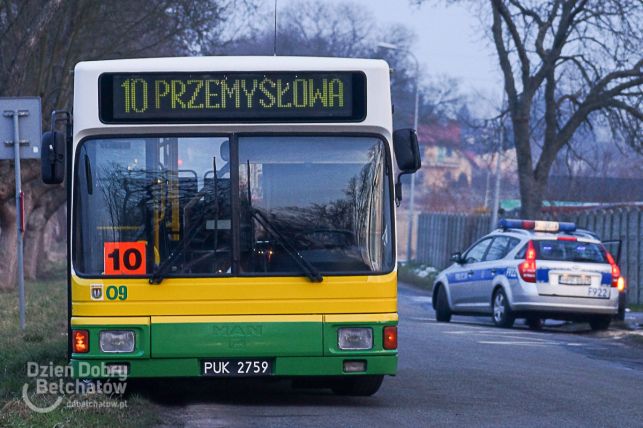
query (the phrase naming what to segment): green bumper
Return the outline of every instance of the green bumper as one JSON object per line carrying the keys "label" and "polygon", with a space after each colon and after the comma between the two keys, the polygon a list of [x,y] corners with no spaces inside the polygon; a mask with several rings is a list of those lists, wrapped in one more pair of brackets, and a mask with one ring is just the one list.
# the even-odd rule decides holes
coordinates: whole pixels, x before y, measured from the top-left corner
{"label": "green bumper", "polygon": [[[397,350],[383,350],[383,327],[398,324],[394,322],[275,322],[256,323],[240,322],[236,323],[188,323],[141,325],[85,325],[78,327],[89,331],[90,351],[85,354],[72,354],[71,362],[75,376],[82,378],[104,377],[95,375],[103,372],[102,367],[112,364],[128,366],[128,377],[201,377],[202,361],[214,358],[272,359],[273,363],[273,376],[327,376],[350,375],[395,375],[397,367]],[[134,352],[127,354],[107,354],[100,351],[99,340],[100,330],[134,330],[136,341]],[[369,350],[353,351],[340,350],[337,345],[337,330],[343,327],[370,327],[373,331],[373,348]],[[366,362],[366,370],[355,373],[344,373],[344,360],[358,360]]]}
{"label": "green bumper", "polygon": [[[343,357],[275,357],[272,376],[331,376],[354,375],[395,375],[397,367],[397,355],[389,356]],[[97,360],[85,360],[71,359],[74,376],[82,378],[91,378],[93,373],[101,373],[101,364],[128,364],[128,377],[135,378],[156,377],[201,377],[201,358],[169,358],[167,359],[152,359],[130,360],[123,359]],[[361,360],[366,361],[366,371],[357,373],[344,373],[343,368],[343,360]]]}

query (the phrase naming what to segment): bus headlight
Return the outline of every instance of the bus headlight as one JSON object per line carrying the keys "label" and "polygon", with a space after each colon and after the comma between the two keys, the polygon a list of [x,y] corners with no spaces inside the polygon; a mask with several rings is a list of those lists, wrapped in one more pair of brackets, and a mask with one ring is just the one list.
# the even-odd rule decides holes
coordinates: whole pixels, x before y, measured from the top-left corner
{"label": "bus headlight", "polygon": [[373,348],[373,336],[371,328],[340,328],[338,331],[338,347],[343,350],[365,350]]}
{"label": "bus headlight", "polygon": [[135,336],[133,331],[100,331],[100,338],[99,342],[101,351],[107,353],[123,353],[132,352],[135,347]]}

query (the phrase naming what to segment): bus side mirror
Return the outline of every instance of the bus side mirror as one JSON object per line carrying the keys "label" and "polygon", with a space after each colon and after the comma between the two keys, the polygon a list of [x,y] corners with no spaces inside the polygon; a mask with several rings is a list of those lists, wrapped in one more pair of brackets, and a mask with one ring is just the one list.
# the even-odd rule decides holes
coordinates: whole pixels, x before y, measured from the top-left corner
{"label": "bus side mirror", "polygon": [[59,184],[63,182],[65,173],[65,138],[62,132],[50,131],[43,134],[41,142],[41,173],[42,179],[45,184]]}
{"label": "bus side mirror", "polygon": [[394,131],[393,136],[393,145],[396,161],[400,172],[395,185],[395,199],[398,207],[402,199],[402,188],[400,179],[401,175],[414,173],[421,168],[421,160],[416,130],[410,128],[406,128]]}

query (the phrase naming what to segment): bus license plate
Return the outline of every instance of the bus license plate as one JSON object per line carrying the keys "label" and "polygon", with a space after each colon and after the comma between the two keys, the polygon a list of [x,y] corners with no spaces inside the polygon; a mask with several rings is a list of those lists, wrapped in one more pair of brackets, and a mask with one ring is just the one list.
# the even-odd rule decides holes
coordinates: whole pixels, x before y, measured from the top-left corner
{"label": "bus license plate", "polygon": [[588,290],[588,297],[607,299],[611,298],[610,297],[610,288],[608,287],[589,287]]}
{"label": "bus license plate", "polygon": [[201,360],[202,376],[229,377],[239,377],[264,376],[272,374],[272,360],[264,359],[212,359],[208,360]]}
{"label": "bus license plate", "polygon": [[566,285],[582,285],[587,286],[591,285],[591,277],[588,275],[574,275],[564,274],[559,277],[559,284]]}

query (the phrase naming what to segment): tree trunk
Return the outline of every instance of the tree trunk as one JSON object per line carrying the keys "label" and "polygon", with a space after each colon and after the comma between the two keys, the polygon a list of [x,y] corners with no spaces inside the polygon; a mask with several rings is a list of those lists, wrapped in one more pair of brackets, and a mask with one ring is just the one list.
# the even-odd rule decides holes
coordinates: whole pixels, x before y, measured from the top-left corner
{"label": "tree trunk", "polygon": [[525,219],[537,219],[541,218],[541,210],[544,197],[544,192],[547,185],[547,179],[543,180],[538,180],[533,174],[533,172],[528,171],[523,178],[522,172],[519,177],[520,179],[521,209],[521,217]]}
{"label": "tree trunk", "polygon": [[16,242],[17,236],[15,212],[15,200],[9,199],[0,205],[0,225],[1,229],[0,238],[0,247],[3,251],[0,261],[0,290],[9,290],[14,289],[17,285],[17,280],[16,276],[17,272]]}
{"label": "tree trunk", "polygon": [[517,154],[517,165],[519,181],[521,204],[521,217],[525,219],[535,219],[540,217],[540,212],[542,207],[542,203],[547,182],[547,176],[543,178],[534,173],[532,153],[531,152],[531,139],[529,115],[531,108],[531,103],[526,101],[518,104],[516,100],[516,108],[515,112],[512,116],[515,143]]}
{"label": "tree trunk", "polygon": [[29,166],[38,170],[36,177],[25,184],[25,188],[27,213],[27,228],[25,236],[25,277],[31,279],[35,279],[43,270],[41,265],[49,265],[49,257],[42,257],[44,241],[44,236],[49,219],[55,214],[64,203],[66,198],[66,192],[64,186],[54,186],[46,185],[41,181],[39,171],[40,167],[39,163],[34,163]]}
{"label": "tree trunk", "polygon": [[37,198],[36,205],[29,214],[29,225],[27,231],[27,238],[25,250],[25,273],[28,278],[38,278],[38,274],[47,271],[51,262],[57,258],[49,254],[50,248],[45,247],[45,235],[47,231],[47,227],[52,227],[50,220],[60,209],[65,204],[66,194],[64,187],[60,186],[56,187],[47,186],[40,181],[34,182],[30,188],[32,198]]}
{"label": "tree trunk", "polygon": [[43,231],[40,248],[37,258],[42,262],[37,264],[37,277],[40,278],[49,273],[51,265],[64,263],[67,257],[67,238],[66,234],[67,226],[67,213],[66,206],[63,205],[50,217]]}
{"label": "tree trunk", "polygon": [[24,271],[26,279],[36,279],[38,271],[38,265],[46,262],[46,260],[39,257],[43,243],[44,231],[47,221],[45,217],[45,207],[41,206],[31,211],[28,217],[29,221],[26,228],[25,235],[24,262]]}

